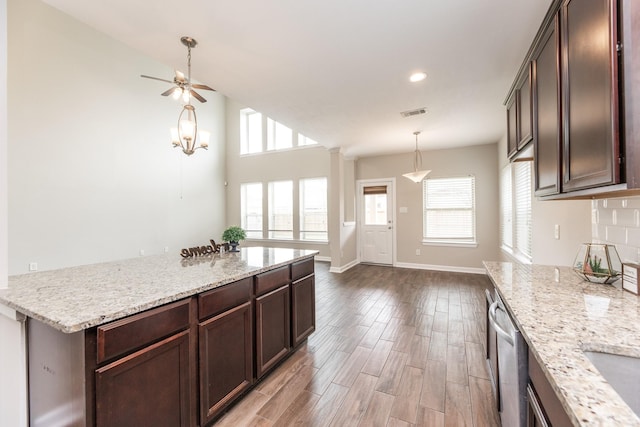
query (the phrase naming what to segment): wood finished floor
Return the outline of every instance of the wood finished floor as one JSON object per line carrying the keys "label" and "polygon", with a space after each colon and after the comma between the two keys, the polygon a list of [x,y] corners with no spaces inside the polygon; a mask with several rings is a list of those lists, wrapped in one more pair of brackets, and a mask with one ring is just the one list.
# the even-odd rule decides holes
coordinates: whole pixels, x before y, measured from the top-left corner
{"label": "wood finished floor", "polygon": [[482,275],[451,273],[359,265],[342,274],[329,273],[329,264],[316,262],[316,300],[317,322],[316,331],[305,344],[220,419],[214,426],[437,426],[499,426],[499,417],[495,409],[484,357],[485,317],[484,289],[490,287],[489,279]]}

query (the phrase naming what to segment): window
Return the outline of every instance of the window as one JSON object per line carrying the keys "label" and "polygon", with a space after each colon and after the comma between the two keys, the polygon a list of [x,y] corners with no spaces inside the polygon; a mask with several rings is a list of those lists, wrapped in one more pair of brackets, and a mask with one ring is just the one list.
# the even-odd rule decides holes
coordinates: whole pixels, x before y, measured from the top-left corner
{"label": "window", "polygon": [[292,181],[276,181],[269,183],[269,196],[268,200],[269,222],[269,233],[268,237],[272,239],[293,239],[293,185]]}
{"label": "window", "polygon": [[297,145],[299,146],[316,145],[317,145],[317,141],[314,140],[305,136],[304,135],[299,133],[298,136],[298,141]]}
{"label": "window", "polygon": [[291,129],[274,120],[267,118],[267,150],[277,150],[291,148],[292,146],[292,136],[293,134]]}
{"label": "window", "polygon": [[503,169],[501,176],[501,224],[500,222],[502,247],[511,254],[524,261],[531,261],[532,253],[531,246],[532,236],[531,231],[532,171],[531,162],[514,162]]}
{"label": "window", "polygon": [[327,214],[327,178],[314,178],[312,179],[301,179],[299,196],[300,204],[300,240],[327,241],[328,237]]}
{"label": "window", "polygon": [[364,198],[364,221],[365,225],[387,225],[387,209],[388,205],[387,198],[387,188],[386,184],[381,186],[366,186],[363,188]]}
{"label": "window", "polygon": [[241,226],[246,232],[247,238],[263,238],[263,224],[262,201],[262,183],[247,183],[245,184],[241,184]]}
{"label": "window", "polygon": [[476,245],[475,208],[475,176],[450,178],[428,179],[423,181],[423,204],[424,208],[423,217],[423,242],[428,243],[458,245]]}
{"label": "window", "polygon": [[262,152],[262,115],[251,109],[247,108],[240,111],[240,154],[249,154]]}

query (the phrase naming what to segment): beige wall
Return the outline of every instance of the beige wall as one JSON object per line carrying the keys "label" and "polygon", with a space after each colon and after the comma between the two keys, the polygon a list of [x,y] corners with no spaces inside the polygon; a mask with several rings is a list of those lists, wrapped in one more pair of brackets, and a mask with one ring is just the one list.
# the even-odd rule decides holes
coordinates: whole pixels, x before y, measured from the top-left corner
{"label": "beige wall", "polygon": [[[427,151],[422,152],[423,158],[423,168],[432,170],[430,178],[472,175],[476,176],[476,217],[478,246],[474,248],[438,246],[427,246],[422,244],[422,185],[412,182],[401,176],[412,168],[412,153],[362,158],[357,161],[357,179],[374,179],[396,177],[396,213],[397,265],[420,268],[424,267],[458,271],[482,271],[482,260],[496,260],[498,256],[498,170],[496,153],[496,144],[490,144],[456,149]],[[401,207],[407,207],[407,213],[398,213]],[[420,249],[420,255],[416,255],[416,249]]]}
{"label": "beige wall", "polygon": [[205,93],[208,103],[195,105],[200,127],[212,132],[209,152],[200,150],[189,158],[170,145],[169,128],[175,125],[181,106],[173,100],[158,95],[168,87],[160,82],[140,78],[140,74],[170,78],[174,71],[37,0],[8,0],[8,38],[9,274],[26,273],[30,262],[37,262],[40,270],[140,256],[141,249],[147,255],[164,252],[165,247],[178,256],[179,250],[221,234],[224,218],[224,97],[217,93]]}
{"label": "beige wall", "polygon": [[[278,180],[293,180],[294,189],[298,189],[298,180],[303,178],[328,177],[328,188],[332,186],[330,171],[330,154],[323,146],[304,147],[295,149],[244,156],[240,156],[240,110],[246,106],[229,99],[226,105],[227,148],[226,157],[227,166],[226,183],[226,225],[240,224],[240,194],[239,190],[242,183],[261,182],[265,184],[263,194],[266,198],[266,183]],[[320,256],[328,259],[331,255],[328,243],[318,243],[294,241],[274,241],[266,240],[248,240],[242,244],[250,246],[290,247],[311,249],[320,251]],[[334,202],[330,197],[329,204],[330,212]],[[294,197],[294,209],[297,204]]]}

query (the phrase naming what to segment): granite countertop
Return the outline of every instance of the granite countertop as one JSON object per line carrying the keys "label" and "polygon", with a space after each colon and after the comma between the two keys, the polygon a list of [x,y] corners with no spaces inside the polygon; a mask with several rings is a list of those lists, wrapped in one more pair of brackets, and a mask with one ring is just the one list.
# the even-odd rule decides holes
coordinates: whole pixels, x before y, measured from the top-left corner
{"label": "granite countertop", "polygon": [[538,266],[504,262],[484,262],[485,267],[505,304],[515,317],[515,321],[572,422],[578,426],[607,426],[611,425],[640,426],[640,420],[600,374],[583,353],[584,349],[640,357],[640,297],[620,289],[620,280],[615,286],[589,283],[582,280],[568,267]]}
{"label": "granite countertop", "polygon": [[287,264],[295,260],[312,257],[319,252],[312,250],[276,248],[250,247],[241,249],[238,253],[211,254],[195,258],[182,258],[179,254],[141,257],[133,259],[10,276],[8,289],[0,291],[0,303],[66,333],[72,333],[128,316],[158,306],[197,294],[219,286]]}

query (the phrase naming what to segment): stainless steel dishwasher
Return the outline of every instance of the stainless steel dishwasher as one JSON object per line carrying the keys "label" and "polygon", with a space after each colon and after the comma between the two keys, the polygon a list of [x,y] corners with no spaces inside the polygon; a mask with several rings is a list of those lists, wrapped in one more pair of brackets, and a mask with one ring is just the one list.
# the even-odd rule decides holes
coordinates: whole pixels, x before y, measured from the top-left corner
{"label": "stainless steel dishwasher", "polygon": [[528,372],[527,361],[527,346],[519,330],[507,311],[497,291],[494,300],[488,311],[489,320],[497,335],[498,371],[498,384],[500,400],[500,413],[502,427],[525,427],[527,423],[526,389]]}

